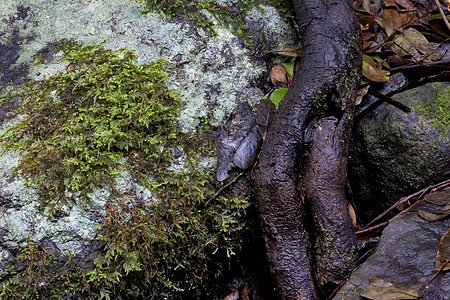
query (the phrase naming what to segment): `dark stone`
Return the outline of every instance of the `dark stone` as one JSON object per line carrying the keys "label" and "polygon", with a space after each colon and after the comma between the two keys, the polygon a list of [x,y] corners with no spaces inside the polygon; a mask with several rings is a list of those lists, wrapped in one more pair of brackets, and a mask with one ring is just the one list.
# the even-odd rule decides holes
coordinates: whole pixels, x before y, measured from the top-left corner
{"label": "dark stone", "polygon": [[395,99],[415,110],[413,113],[407,114],[392,106],[384,104],[366,114],[356,125],[350,152],[348,174],[351,182],[356,204],[359,212],[365,212],[366,221],[372,218],[394,203],[399,199],[425,187],[450,178],[450,134],[443,134],[438,131],[426,116],[417,112],[417,107],[424,104],[428,101],[432,101],[431,96],[438,91],[450,88],[450,83],[441,84],[430,84],[396,95]]}
{"label": "dark stone", "polygon": [[[3,87],[8,84],[28,75],[28,66],[25,64],[14,65],[18,59],[22,44],[24,40],[30,41],[34,38],[31,36],[24,37],[19,34],[20,31],[15,23],[18,21],[25,23],[22,27],[26,27],[28,23],[26,19],[31,8],[20,5],[16,7],[18,13],[13,17],[9,18],[9,20],[2,20],[9,24],[12,29],[10,32],[11,35],[8,39],[5,44],[0,44],[0,87]],[[2,32],[0,37],[5,34]]]}
{"label": "dark stone", "polygon": [[[412,287],[418,290],[424,295],[430,295],[426,299],[450,299],[450,273],[446,272],[431,281],[436,272],[434,272],[437,251],[441,236],[450,226],[450,218],[443,219],[433,222],[429,222],[419,217],[417,211],[411,211],[393,220],[384,230],[375,253],[356,270],[352,274],[350,278],[334,299],[339,300],[358,300],[362,299],[359,295],[362,290],[369,285],[368,278],[378,278],[392,283],[400,287]],[[450,198],[447,198],[447,203],[450,203]]]}

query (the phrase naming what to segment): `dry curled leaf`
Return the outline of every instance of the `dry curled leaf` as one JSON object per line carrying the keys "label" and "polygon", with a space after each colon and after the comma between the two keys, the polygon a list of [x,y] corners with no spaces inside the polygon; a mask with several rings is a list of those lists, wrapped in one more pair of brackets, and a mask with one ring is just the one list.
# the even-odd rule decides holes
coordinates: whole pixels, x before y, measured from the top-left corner
{"label": "dry curled leaf", "polygon": [[352,224],[354,228],[358,228],[359,230],[360,226],[359,226],[356,218],[356,214],[354,209],[350,202],[347,201],[347,204],[349,212],[350,217],[352,221]]}
{"label": "dry curled leaf", "polygon": [[396,3],[401,7],[402,7],[407,10],[410,11],[415,11],[416,9],[415,7],[410,1],[406,0],[395,0],[395,4]]}
{"label": "dry curled leaf", "polygon": [[239,290],[237,287],[235,290],[223,298],[222,300],[239,300]]}
{"label": "dry curled leaf", "polygon": [[435,49],[433,44],[428,41],[423,34],[413,28],[409,28],[402,33],[403,34],[396,35],[393,40],[390,48],[396,53],[400,56],[410,55],[417,59],[421,59],[423,54],[428,60],[439,58],[433,53]]}
{"label": "dry curled leaf", "polygon": [[370,84],[367,84],[367,85],[360,87],[358,90],[355,101],[355,105],[359,105],[361,103],[362,99],[367,93],[370,87]]}
{"label": "dry curled leaf", "polygon": [[398,287],[391,283],[378,278],[370,278],[369,280],[371,284],[365,289],[361,292],[361,296],[369,299],[384,300],[389,300],[418,299],[419,297],[418,291],[416,289],[408,287],[404,288]]}
{"label": "dry curled leaf", "polygon": [[267,98],[263,99],[261,99],[260,103],[257,104],[255,108],[256,108],[256,124],[264,142],[268,130],[270,121],[270,117],[272,113],[276,109],[274,104]]}
{"label": "dry curled leaf", "polygon": [[434,221],[439,220],[450,215],[450,190],[444,190],[437,192],[433,193],[426,196],[424,200],[426,204],[420,208],[418,213],[420,217],[430,222]]}
{"label": "dry curled leaf", "polygon": [[450,227],[442,236],[440,240],[436,257],[436,268],[442,268],[443,266],[443,271],[450,270]]}
{"label": "dry curled leaf", "polygon": [[362,72],[364,77],[365,77],[369,80],[375,82],[384,82],[389,80],[389,72],[381,69],[374,60],[373,58],[367,55],[363,55],[363,70]]}
{"label": "dry curled leaf", "polygon": [[419,216],[427,221],[431,222],[439,220],[448,216],[449,214],[450,216],[450,206],[448,206],[447,208],[446,206],[446,211],[442,213],[440,213],[421,211],[419,212]]}
{"label": "dry curled leaf", "polygon": [[282,64],[278,64],[274,66],[271,71],[270,76],[272,84],[276,86],[279,86],[280,83],[283,83],[289,85],[291,82],[292,81],[289,76],[288,73]]}
{"label": "dry curled leaf", "polygon": [[398,30],[401,30],[402,26],[408,21],[403,19],[404,14],[399,13],[395,7],[386,7],[383,12],[384,27],[386,34],[388,37]]}
{"label": "dry curled leaf", "polygon": [[219,134],[217,138],[217,180],[222,181],[229,177],[229,171],[234,168],[245,170],[252,166],[256,159],[263,141],[261,134],[256,123],[256,113],[248,103],[243,102],[238,104],[223,126],[219,127]]}

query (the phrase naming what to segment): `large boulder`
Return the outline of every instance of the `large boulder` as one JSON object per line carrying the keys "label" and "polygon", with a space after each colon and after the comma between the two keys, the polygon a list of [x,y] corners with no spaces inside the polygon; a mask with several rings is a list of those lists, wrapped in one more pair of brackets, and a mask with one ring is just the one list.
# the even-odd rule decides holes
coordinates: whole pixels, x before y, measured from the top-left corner
{"label": "large boulder", "polygon": [[[184,134],[192,134],[206,123],[212,128],[221,124],[239,102],[254,104],[264,95],[269,69],[264,57],[265,52],[289,46],[295,43],[296,32],[276,7],[267,5],[270,1],[252,1],[251,6],[245,1],[218,1],[216,10],[228,9],[235,14],[241,7],[239,23],[228,24],[206,10],[200,11],[202,19],[179,15],[173,18],[165,18],[162,13],[140,13],[146,6],[135,1],[111,0],[63,1],[1,1],[0,8],[0,84],[4,92],[19,89],[21,85],[12,85],[31,79],[39,82],[58,72],[70,69],[69,63],[58,61],[62,54],[55,45],[62,40],[72,40],[85,45],[99,45],[108,49],[126,48],[136,53],[138,64],[142,65],[164,58],[168,75],[164,83],[180,97],[183,105],[175,125]],[[0,157],[0,203],[2,211],[0,218],[0,266],[1,294],[10,298],[19,291],[26,298],[42,292],[41,296],[54,295],[68,299],[89,294],[107,296],[113,289],[111,282],[123,287],[127,275],[137,282],[135,272],[145,269],[141,283],[150,281],[144,276],[155,275],[153,266],[139,266],[136,261],[139,250],[123,251],[134,242],[116,244],[117,250],[105,244],[109,238],[98,240],[100,225],[106,226],[105,215],[112,221],[111,214],[118,213],[107,209],[112,195],[108,187],[100,186],[88,195],[86,200],[79,199],[59,209],[50,215],[42,206],[42,200],[32,182],[25,180],[15,172],[21,156],[15,151],[4,151]],[[159,267],[171,269],[173,273],[161,275],[158,283],[163,290],[153,291],[153,296],[160,297],[169,291],[176,293],[189,286],[189,280],[202,281],[203,270],[189,271],[187,278],[183,272],[186,262],[194,265],[204,258],[198,250],[230,259],[216,270],[214,276],[228,272],[232,255],[239,247],[211,248],[215,243],[232,245],[231,227],[238,232],[245,226],[236,221],[235,217],[245,215],[248,189],[247,180],[242,178],[228,195],[216,197],[197,218],[202,218],[212,212],[209,225],[204,225],[180,216],[171,232],[186,225],[194,238],[197,228],[202,241],[195,244],[191,254],[188,245],[178,245],[189,252],[172,254],[179,260],[179,265],[169,265],[167,254]],[[125,225],[137,213],[155,213],[146,207],[159,202],[154,191],[135,182],[133,177],[125,172],[116,180],[117,191],[131,197],[134,201],[118,204],[125,212]],[[204,152],[200,161],[195,162],[195,174],[190,174],[192,182],[170,182],[173,196],[184,188],[193,193],[213,194],[220,186],[206,175],[215,169],[214,150],[194,149]],[[168,170],[175,177],[185,176],[187,155],[176,147],[170,151],[175,160]],[[6,118],[6,112],[19,100],[14,98],[12,103],[2,103],[1,115],[2,134],[18,120]],[[135,293],[126,297],[149,296],[144,286],[128,286]],[[171,222],[169,215],[181,213],[168,206],[168,215],[163,218],[162,228]],[[214,227],[209,229],[231,235],[215,240],[214,233],[208,232],[205,226]],[[112,267],[111,261],[124,258],[119,271]],[[242,36],[235,33],[245,29],[251,40],[242,40]],[[155,243],[166,243],[163,237],[155,238]],[[85,272],[96,267],[95,271],[85,278]],[[79,283],[90,278],[80,290]],[[177,239],[189,238],[181,232]],[[201,293],[193,290],[190,294],[194,297]],[[218,286],[219,291],[226,291],[223,284]],[[225,205],[224,198],[234,202]],[[197,190],[188,190],[199,183]],[[130,203],[135,203],[137,207],[129,208]],[[110,264],[110,269],[101,266]]]}
{"label": "large boulder", "polygon": [[[349,160],[349,177],[353,193],[358,210],[367,217],[374,217],[399,199],[425,187],[450,178],[450,133],[449,129],[450,93],[450,83],[432,83],[394,95],[395,99],[414,110],[408,114],[389,104],[383,104],[363,115],[356,121]],[[384,88],[383,92],[388,93],[393,91],[392,84]],[[393,81],[405,81],[404,76],[396,76]]]}

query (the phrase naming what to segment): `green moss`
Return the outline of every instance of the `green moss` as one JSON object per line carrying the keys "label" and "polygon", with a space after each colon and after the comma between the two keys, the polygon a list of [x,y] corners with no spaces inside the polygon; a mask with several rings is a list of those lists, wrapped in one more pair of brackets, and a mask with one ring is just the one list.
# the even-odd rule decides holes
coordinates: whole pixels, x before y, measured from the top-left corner
{"label": "green moss", "polygon": [[[70,41],[62,41],[56,47],[62,54],[61,61],[67,61],[67,69],[42,81],[31,82],[13,97],[21,97],[19,121],[4,134],[2,140],[5,150],[20,151],[20,160],[16,172],[38,188],[42,210],[53,212],[79,198],[89,205],[87,195],[102,185],[110,190],[104,222],[98,226],[98,237],[102,242],[101,253],[95,260],[93,270],[82,270],[73,283],[72,291],[91,299],[108,298],[115,294],[130,299],[145,295],[157,298],[168,297],[172,299],[182,294],[202,298],[209,292],[208,282],[221,276],[223,265],[243,243],[246,226],[245,212],[250,203],[241,196],[246,190],[218,197],[207,206],[203,205],[220,186],[209,172],[199,167],[200,161],[213,155],[212,141],[206,125],[200,126],[195,134],[184,134],[176,127],[176,119],[183,105],[174,92],[164,85],[165,74],[163,61],[137,66],[135,54],[125,49],[113,51],[97,46],[87,46]],[[26,287],[33,292],[30,297],[46,296],[47,290],[61,291],[66,289],[60,280],[46,282],[43,287],[28,278],[44,278],[39,264],[31,263],[28,268],[29,274],[21,272],[0,287],[0,294],[14,295]],[[158,200],[146,202],[140,201],[117,185],[123,173],[131,174],[134,180],[151,191]],[[175,163],[174,153],[181,157],[182,165],[178,168],[172,168]],[[22,260],[26,262],[30,260],[26,255]]]}
{"label": "green moss", "polygon": [[140,66],[136,66],[136,58],[133,53],[123,49],[114,51],[95,46],[82,46],[73,42],[63,41],[57,47],[65,53],[61,60],[68,62],[67,70],[52,76],[41,82],[31,82],[20,96],[27,99],[21,102],[21,121],[7,130],[3,137],[6,149],[20,151],[21,158],[17,171],[31,182],[38,186],[45,207],[56,207],[64,204],[72,198],[74,192],[83,191],[83,195],[92,191],[101,181],[114,185],[114,179],[124,166],[118,162],[127,157],[130,161],[126,168],[131,172],[140,167],[137,163],[144,155],[149,166],[157,162],[164,162],[169,155],[164,151],[164,147],[174,142],[176,134],[174,122],[178,114],[180,100],[164,85],[163,61]]}
{"label": "green moss", "polygon": [[325,111],[328,107],[327,98],[326,94],[320,90],[316,90],[318,91],[315,91],[311,99],[311,103],[313,107],[317,112],[321,112]]}
{"label": "green moss", "polygon": [[354,287],[354,288],[347,290],[341,293],[342,298],[340,299],[345,300],[350,299],[354,299],[355,296],[359,296],[361,293],[363,289],[362,287]]}
{"label": "green moss", "polygon": [[450,87],[446,87],[441,83],[433,83],[433,88],[430,93],[428,100],[425,105],[419,106],[416,110],[418,114],[425,118],[429,119],[429,121],[436,129],[445,140],[448,140],[448,136],[450,135]]}
{"label": "green moss", "polygon": [[[84,278],[84,270],[74,262],[73,257],[68,257],[66,263],[62,264],[55,264],[55,260],[58,255],[53,249],[48,249],[41,246],[30,239],[20,253],[16,262],[9,265],[10,277],[0,285],[0,299],[7,299],[16,300],[23,299],[40,299],[44,298],[55,299],[67,299],[72,293],[76,293],[80,296],[89,292],[90,286]],[[80,293],[84,290],[86,292]]]}

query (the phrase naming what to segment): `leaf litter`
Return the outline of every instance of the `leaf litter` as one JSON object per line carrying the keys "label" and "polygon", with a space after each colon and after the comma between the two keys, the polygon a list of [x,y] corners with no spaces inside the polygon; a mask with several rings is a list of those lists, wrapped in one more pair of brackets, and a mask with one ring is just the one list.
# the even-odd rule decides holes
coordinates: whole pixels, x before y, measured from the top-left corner
{"label": "leaf litter", "polygon": [[409,287],[399,287],[391,283],[378,278],[369,278],[370,285],[363,290],[360,295],[363,297],[370,299],[383,300],[391,300],[414,299],[418,299],[419,297],[418,291],[416,289]]}
{"label": "leaf litter", "polygon": [[450,227],[442,236],[440,240],[436,257],[436,268],[441,269],[444,271],[450,270]]}

